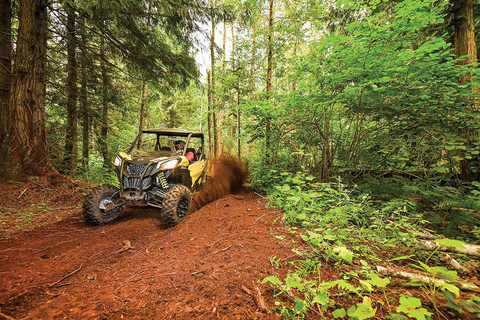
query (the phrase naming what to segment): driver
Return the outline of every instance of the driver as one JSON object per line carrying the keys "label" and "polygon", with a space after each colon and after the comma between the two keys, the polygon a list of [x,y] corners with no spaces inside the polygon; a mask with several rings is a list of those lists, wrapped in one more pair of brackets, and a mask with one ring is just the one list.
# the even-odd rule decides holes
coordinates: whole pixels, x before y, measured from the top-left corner
{"label": "driver", "polygon": [[[173,143],[173,148],[175,153],[178,154],[182,154],[184,150],[186,144],[184,140],[175,140]],[[190,161],[192,161],[194,158],[194,153],[190,151],[184,156]]]}

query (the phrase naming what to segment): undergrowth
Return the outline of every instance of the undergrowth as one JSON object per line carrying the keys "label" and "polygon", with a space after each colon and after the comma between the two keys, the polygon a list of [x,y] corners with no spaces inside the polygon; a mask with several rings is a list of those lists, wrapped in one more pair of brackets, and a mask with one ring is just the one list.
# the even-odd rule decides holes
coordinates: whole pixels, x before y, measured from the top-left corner
{"label": "undergrowth", "polygon": [[102,160],[100,158],[92,157],[89,161],[89,165],[87,168],[83,167],[79,167],[78,171],[73,177],[78,180],[88,182],[94,184],[105,184],[118,185],[118,179],[115,173],[115,170],[111,167],[105,167]]}
{"label": "undergrowth", "polygon": [[[393,319],[428,319],[432,317],[449,319],[463,314],[480,315],[480,299],[474,295],[461,295],[458,286],[461,282],[456,272],[439,265],[441,261],[436,251],[428,253],[414,249],[416,236],[429,228],[436,227],[433,216],[447,211],[450,218],[447,223],[455,224],[455,212],[473,212],[480,205],[474,197],[478,192],[475,185],[463,190],[447,186],[426,184],[394,178],[388,181],[364,180],[361,187],[354,185],[345,185],[339,180],[333,183],[320,183],[313,177],[301,172],[293,173],[272,169],[263,177],[270,182],[266,188],[270,206],[283,209],[286,221],[292,231],[298,232],[307,248],[298,246],[293,250],[301,259],[291,263],[295,271],[289,273],[284,280],[274,274],[262,280],[275,288],[277,311],[286,318],[303,318],[310,314],[326,318],[368,319],[374,317]],[[389,286],[392,280],[379,273],[378,266],[387,264],[408,265],[427,277],[422,281],[411,281],[408,285],[418,287],[422,293],[421,298],[411,296],[409,290],[395,286],[393,291]],[[336,270],[336,277],[322,275],[321,269],[325,263]],[[444,243],[449,246],[462,245],[458,240],[443,239]],[[472,228],[466,238],[475,239],[477,229]],[[445,283],[439,284],[437,279],[442,279]]]}

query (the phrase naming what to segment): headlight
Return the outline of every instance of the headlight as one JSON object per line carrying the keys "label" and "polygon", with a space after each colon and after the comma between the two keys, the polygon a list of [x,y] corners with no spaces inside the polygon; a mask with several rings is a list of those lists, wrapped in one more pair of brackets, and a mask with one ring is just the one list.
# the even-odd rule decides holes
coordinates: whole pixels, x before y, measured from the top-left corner
{"label": "headlight", "polygon": [[173,169],[177,166],[178,162],[178,160],[174,159],[160,164],[160,169],[163,170],[168,170]]}
{"label": "headlight", "polygon": [[117,155],[113,162],[113,165],[117,167],[121,166],[122,160],[123,159],[118,156]]}

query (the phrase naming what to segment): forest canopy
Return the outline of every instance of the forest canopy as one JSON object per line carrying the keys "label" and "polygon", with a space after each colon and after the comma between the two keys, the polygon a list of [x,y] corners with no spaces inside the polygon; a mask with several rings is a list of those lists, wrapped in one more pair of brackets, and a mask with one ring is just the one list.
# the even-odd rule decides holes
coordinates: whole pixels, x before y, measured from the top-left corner
{"label": "forest canopy", "polygon": [[[467,181],[478,180],[478,149],[475,21],[473,17],[478,4],[468,1],[323,1],[126,1],[3,1],[2,38],[2,126],[1,136],[3,177],[35,174],[55,170],[68,174],[87,173],[91,165],[108,167],[114,154],[132,140],[139,127],[182,127],[192,129],[208,128],[211,155],[243,153],[259,171],[264,163],[305,170],[326,182],[339,174],[346,178],[370,171],[391,170],[439,173]],[[210,45],[211,68],[201,84],[200,76],[203,72],[195,62],[195,54]],[[32,99],[25,96],[27,90],[37,92]],[[29,40],[37,45],[28,48]]]}

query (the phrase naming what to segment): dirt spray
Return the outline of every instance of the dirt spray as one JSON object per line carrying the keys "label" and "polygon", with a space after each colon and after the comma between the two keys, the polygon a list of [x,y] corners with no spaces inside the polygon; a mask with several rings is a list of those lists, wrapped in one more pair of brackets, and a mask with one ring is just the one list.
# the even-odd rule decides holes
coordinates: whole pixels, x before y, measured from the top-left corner
{"label": "dirt spray", "polygon": [[239,191],[248,175],[247,171],[237,159],[231,156],[221,156],[223,157],[215,158],[212,162],[212,179],[205,184],[199,193],[194,196],[194,200],[191,211],[196,211],[205,205],[226,195],[227,194]]}

